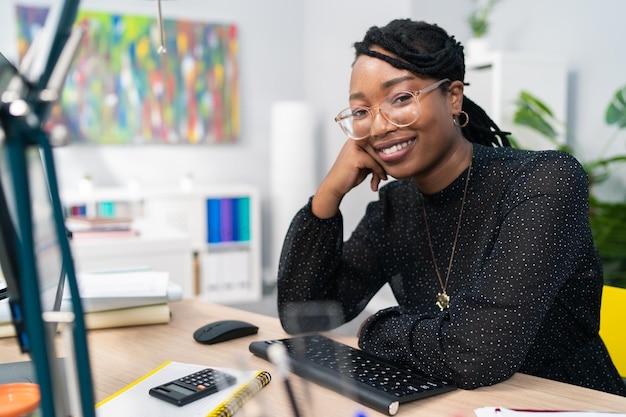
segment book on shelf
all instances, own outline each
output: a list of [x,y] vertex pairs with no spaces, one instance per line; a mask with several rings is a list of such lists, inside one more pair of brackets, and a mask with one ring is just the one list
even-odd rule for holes
[[80,231],[109,231],[130,230],[133,226],[133,220],[129,217],[98,217],[76,216],[67,216],[65,220],[65,224],[68,229],[73,232]]
[[[124,415],[134,416],[147,415],[154,417],[164,416],[171,417],[182,416],[230,417],[271,381],[271,375],[266,370],[242,370],[195,364],[168,361],[104,400],[96,404],[96,417],[118,417]],[[163,384],[206,368],[212,368],[230,374],[236,378],[236,383],[230,387],[180,407],[150,396],[149,392],[150,388]]]
[[118,238],[131,238],[139,236],[139,231],[134,229],[117,230],[113,229],[107,230],[79,230],[71,231],[71,240],[75,241],[96,240]]
[[76,216],[68,216],[65,220],[66,229],[70,232],[72,240],[99,239],[132,237],[136,236],[140,233],[133,226],[132,218],[128,217],[98,217]]
[[211,244],[231,242],[249,242],[251,237],[250,234],[250,222],[251,210],[249,197],[238,197],[236,198],[210,198],[206,200],[207,226],[207,243]]

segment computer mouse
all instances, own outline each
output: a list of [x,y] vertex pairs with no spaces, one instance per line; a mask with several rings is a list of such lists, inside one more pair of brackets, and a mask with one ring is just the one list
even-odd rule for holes
[[199,328],[194,332],[193,337],[197,342],[205,344],[213,344],[258,333],[258,327],[247,322],[236,320],[221,320],[207,324]]

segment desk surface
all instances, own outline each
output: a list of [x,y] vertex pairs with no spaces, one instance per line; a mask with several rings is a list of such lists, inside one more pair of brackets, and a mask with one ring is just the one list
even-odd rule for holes
[[[194,299],[171,303],[172,319],[170,324],[90,331],[88,340],[94,378],[96,401],[102,400],[157,366],[168,360],[213,366],[242,367],[250,369],[268,369],[276,378],[241,411],[252,411],[256,405],[271,411],[268,416],[292,416],[284,388],[271,364],[250,354],[247,347],[251,341],[286,337],[277,319],[218,305],[207,304]],[[500,406],[519,408],[614,411],[626,412],[626,398],[522,374],[517,374],[508,380],[499,384],[470,391],[458,390],[438,396],[401,405],[397,416],[419,415],[433,417],[472,417],[474,409],[486,406]],[[308,403],[313,411],[305,416],[352,417],[359,410],[365,410],[367,417],[384,415],[360,405],[334,392],[293,377],[294,390],[301,403]],[[233,319],[246,320],[259,326],[259,334],[214,345],[200,345],[192,339],[192,332],[203,324],[220,319]],[[0,362],[27,360],[26,356],[20,354],[14,338],[0,339]],[[352,345],[357,344],[354,337],[331,335],[336,339]]]

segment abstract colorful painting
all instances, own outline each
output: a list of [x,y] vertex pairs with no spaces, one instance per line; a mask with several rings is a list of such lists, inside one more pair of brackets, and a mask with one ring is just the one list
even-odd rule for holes
[[[80,11],[76,22],[86,30],[83,42],[71,71],[68,75],[60,104],[52,112],[51,123],[64,123],[70,131],[72,143],[121,144],[194,144],[231,143],[237,140],[240,133],[238,43],[236,26],[231,24],[200,23],[182,20],[164,19],[164,27],[166,54],[158,54],[157,49],[160,44],[160,32],[156,18],[86,11]],[[19,51],[22,56],[45,20],[47,9],[38,7],[17,6]]]

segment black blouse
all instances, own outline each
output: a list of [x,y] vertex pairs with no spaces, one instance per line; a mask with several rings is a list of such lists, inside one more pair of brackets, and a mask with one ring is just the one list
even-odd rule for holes
[[[569,154],[553,151],[534,152],[474,145],[474,154],[461,227],[447,290],[451,299],[450,308],[442,311],[435,304],[441,286],[436,274],[425,228],[424,205],[437,264],[445,281],[468,170],[445,189],[433,195],[422,194],[411,179],[394,181],[380,188],[379,200],[369,204],[365,215],[349,239],[344,242],[341,213],[330,219],[320,219],[312,214],[310,203],[297,213],[286,236],[278,273],[278,310],[284,329],[291,333],[326,330],[355,318],[384,284],[389,283],[399,305],[378,312],[366,321],[359,337],[359,347],[382,358],[454,380],[462,388],[470,389],[503,381],[518,371],[626,396],[626,390],[598,334],[601,293],[603,283],[601,263],[589,227],[587,176],[578,162]],[[337,312],[328,320],[320,320],[319,308]]]

